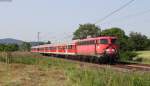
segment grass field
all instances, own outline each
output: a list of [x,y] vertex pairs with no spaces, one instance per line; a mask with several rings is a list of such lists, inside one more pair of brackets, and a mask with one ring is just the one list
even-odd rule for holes
[[138,58],[142,58],[142,62],[145,63],[146,63],[150,64],[150,51],[139,51],[137,52],[138,54]]
[[89,64],[83,64],[75,63],[71,61],[61,59],[57,58],[47,58],[43,56],[36,54],[26,53],[22,52],[19,52],[15,53],[0,53],[0,86],[150,86],[150,73],[148,72],[120,72],[115,70],[108,66],[109,67],[104,68],[100,68],[89,66]]

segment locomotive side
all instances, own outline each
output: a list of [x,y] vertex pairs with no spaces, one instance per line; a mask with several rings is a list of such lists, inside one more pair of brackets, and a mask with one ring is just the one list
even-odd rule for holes
[[100,57],[106,55],[110,56],[114,56],[117,55],[118,51],[117,38],[115,37],[99,37],[95,38],[91,38],[82,40],[77,42],[77,46],[76,51],[77,49],[77,54],[82,55],[95,56]]

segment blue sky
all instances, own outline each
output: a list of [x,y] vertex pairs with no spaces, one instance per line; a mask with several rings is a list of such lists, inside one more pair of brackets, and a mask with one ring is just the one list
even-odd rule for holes
[[[37,39],[37,32],[41,32],[40,36],[40,40],[44,41],[51,40],[57,42],[59,41],[57,40],[63,41],[67,41],[72,38],[71,37],[72,32],[73,32],[78,28],[79,24],[90,23],[94,23],[98,20],[102,18],[114,10],[118,8],[126,3],[130,1],[131,0],[12,0],[12,2],[0,2],[0,39],[3,38],[14,38],[23,40],[28,41],[36,41]],[[150,37],[150,12],[147,12],[148,11],[150,10],[150,0],[135,0],[135,2],[134,2],[127,7],[115,14],[110,17],[104,21],[98,24],[102,29],[104,29],[112,27],[119,27],[123,29],[124,29],[127,34],[132,31],[140,32]],[[140,13],[142,12],[146,12],[147,13]]]

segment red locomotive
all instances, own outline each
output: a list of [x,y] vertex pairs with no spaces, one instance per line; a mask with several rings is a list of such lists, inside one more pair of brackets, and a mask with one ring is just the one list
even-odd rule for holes
[[102,56],[105,60],[106,57],[109,57],[109,59],[113,60],[117,59],[118,49],[119,48],[117,44],[117,39],[116,37],[106,36],[102,36],[104,37],[89,38],[80,40],[72,41],[72,43],[68,43],[56,44],[47,44],[43,45],[35,46],[31,48],[31,52],[35,52],[45,54],[62,55],[66,55],[81,56],[96,57],[101,58]]

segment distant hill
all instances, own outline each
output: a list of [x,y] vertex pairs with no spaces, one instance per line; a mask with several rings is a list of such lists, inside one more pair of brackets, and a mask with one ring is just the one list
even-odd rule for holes
[[23,43],[25,41],[14,39],[10,38],[6,38],[4,39],[0,39],[0,44],[18,44],[19,45]]
[[[4,39],[0,39],[0,44],[16,44],[20,45],[24,42],[26,41],[24,41],[11,38],[6,38]],[[37,46],[38,44],[42,45],[40,44],[45,44],[45,42],[38,42],[40,43],[36,42],[27,42],[31,44],[31,46]]]

